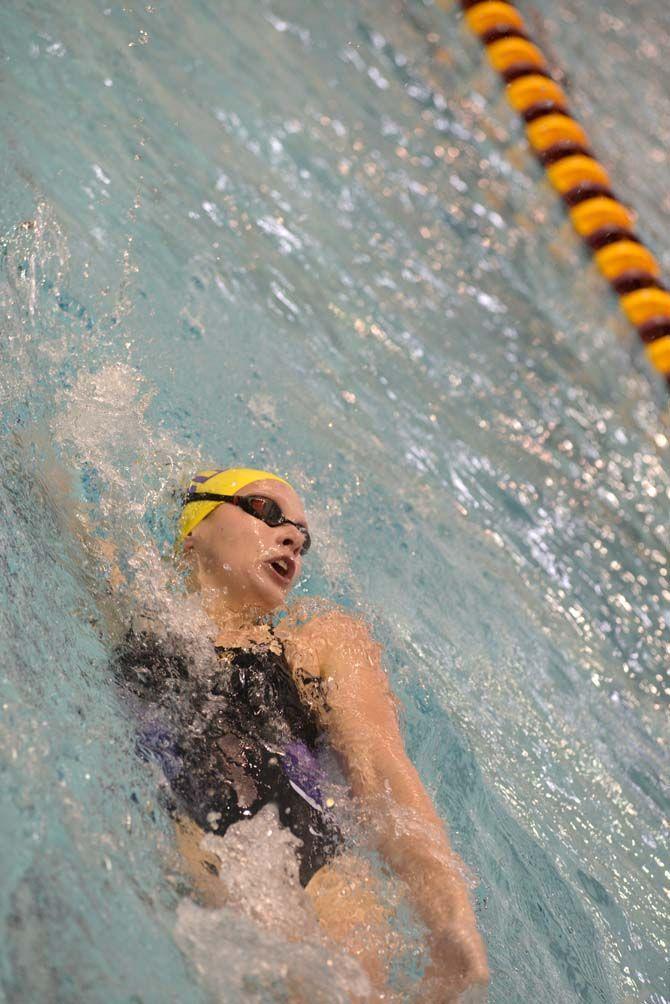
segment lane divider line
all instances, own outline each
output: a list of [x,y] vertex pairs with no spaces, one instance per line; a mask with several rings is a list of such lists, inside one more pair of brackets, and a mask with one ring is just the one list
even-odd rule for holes
[[461,0],[466,23],[484,45],[490,63],[504,80],[508,102],[523,118],[529,144],[546,170],[549,181],[561,196],[576,231],[593,253],[597,266],[618,296],[622,310],[638,332],[652,367],[664,376],[670,388],[670,292],[661,279],[661,268],[657,259],[634,232],[635,214],[614,194],[607,170],[594,155],[586,131],[570,112],[568,95],[552,77],[548,62],[538,45],[531,39],[522,15],[510,0]]

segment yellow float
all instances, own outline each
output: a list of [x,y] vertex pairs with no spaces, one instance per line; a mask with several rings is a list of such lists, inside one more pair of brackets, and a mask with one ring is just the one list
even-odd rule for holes
[[501,25],[508,26],[523,30],[524,24],[522,16],[511,4],[494,0],[490,2],[482,2],[467,11],[465,17],[467,24],[476,35],[484,35],[493,28]]
[[664,336],[649,344],[645,348],[647,357],[653,366],[664,375],[670,376],[670,336]]
[[[656,285],[643,285],[660,278],[660,264],[648,248],[628,237],[634,222],[633,212],[609,194],[594,194],[599,190],[609,192],[612,186],[608,172],[597,160],[584,152],[590,145],[586,132],[566,111],[569,102],[566,93],[550,76],[547,62],[541,50],[527,38],[523,18],[511,3],[499,0],[461,0],[467,25],[484,42],[490,63],[507,80],[506,95],[512,107],[527,118],[526,132],[531,146],[545,164],[550,183],[572,206],[569,211],[574,228],[593,247],[598,268],[620,293],[620,305],[645,342],[645,352],[650,364],[670,381],[670,334],[666,333],[670,324],[670,293]],[[567,194],[581,186],[585,189],[573,195]],[[584,200],[573,205],[579,196]]]
[[639,271],[646,272],[655,277],[659,277],[661,273],[660,265],[657,260],[647,248],[640,244],[627,240],[622,240],[604,247],[595,253],[595,260],[600,270],[610,282],[626,271]]
[[534,43],[518,37],[512,37],[499,40],[486,47],[486,51],[491,64],[496,71],[501,73],[513,65],[519,63],[530,63],[541,69],[546,69],[546,61],[541,51]]
[[640,289],[620,297],[620,303],[628,319],[637,327],[654,318],[661,317],[667,317],[670,321],[670,292],[654,287]]
[[564,194],[580,184],[587,183],[593,183],[600,184],[606,187],[611,187],[610,177],[604,167],[595,159],[585,155],[575,154],[560,160],[547,168],[547,174],[551,184],[559,193]]
[[633,224],[633,217],[629,210],[615,199],[603,196],[599,196],[586,200],[570,210],[570,216],[577,232],[583,237],[587,237],[595,231],[606,226],[618,227],[629,230]]
[[546,77],[536,74],[531,74],[519,78],[507,85],[507,96],[510,103],[515,110],[522,113],[533,105],[543,101],[552,101],[559,105],[568,105],[567,95],[558,84]]
[[538,152],[543,152],[555,144],[566,140],[587,147],[589,142],[587,136],[581,125],[567,115],[553,113],[546,115],[528,124],[526,130],[529,141],[534,150]]

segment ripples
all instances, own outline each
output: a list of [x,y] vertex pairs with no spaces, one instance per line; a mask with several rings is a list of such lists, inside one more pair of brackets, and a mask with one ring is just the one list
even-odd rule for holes
[[[87,469],[88,502],[102,508],[112,537],[123,541],[129,526],[147,543],[170,536],[170,486],[199,456],[285,467],[304,487],[320,543],[300,590],[328,593],[367,610],[385,641],[394,684],[404,698],[409,746],[478,879],[481,914],[494,961],[494,1002],[546,995],[547,973],[565,1001],[660,993],[667,921],[663,859],[668,686],[670,437],[664,392],[647,370],[607,291],[574,238],[472,38],[460,29],[455,11],[419,2],[310,5],[284,0],[261,5],[255,17],[236,5],[89,10],[44,5],[34,18],[7,12],[8,157],[2,306],[5,315],[6,421],[39,420],[66,457]],[[662,184],[666,96],[663,39],[668,29],[662,8],[613,0],[606,11],[563,0],[558,7],[538,2],[535,30],[567,72],[571,97],[608,165],[640,211],[640,231],[666,262],[667,200]],[[137,584],[163,603],[164,565],[155,547],[136,568]],[[24,765],[27,788],[40,770],[38,754]],[[205,921],[180,918],[193,937]],[[109,767],[118,786],[122,760]],[[34,599],[21,593],[28,620]]]

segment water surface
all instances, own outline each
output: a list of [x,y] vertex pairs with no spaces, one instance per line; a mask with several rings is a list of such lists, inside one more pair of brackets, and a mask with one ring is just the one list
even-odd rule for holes
[[[156,799],[158,779],[133,756],[133,724],[120,705],[107,668],[110,639],[100,602],[100,573],[76,541],[68,498],[86,498],[99,531],[116,541],[136,591],[158,596],[165,566],[146,548],[168,549],[174,485],[202,462],[266,464],[285,473],[303,490],[315,539],[299,594],[328,596],[365,613],[385,647],[387,671],[404,705],[407,746],[475,879],[473,892],[492,960],[491,1002],[660,1002],[667,999],[667,745],[669,424],[666,393],[525,145],[522,128],[453,4],[275,0],[271,3],[56,4],[47,0],[1,10],[3,276],[0,620],[5,653],[2,669],[2,985],[8,1000],[282,1000],[286,960],[330,1000],[346,1000],[353,976],[327,970],[324,954],[185,909],[169,824]],[[639,232],[668,270],[669,13],[662,1],[583,3],[521,5],[540,40],[565,68],[570,95],[619,191],[639,212]]]

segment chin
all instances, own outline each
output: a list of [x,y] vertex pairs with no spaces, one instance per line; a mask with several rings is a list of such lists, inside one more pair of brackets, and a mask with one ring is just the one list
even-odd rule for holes
[[264,597],[264,604],[268,613],[283,607],[286,603],[289,591],[277,590],[275,594],[272,598],[268,597]]
[[262,609],[265,613],[269,613],[282,607],[285,605],[290,589],[283,589],[279,584],[255,582],[251,594],[253,596],[252,603],[255,606]]

